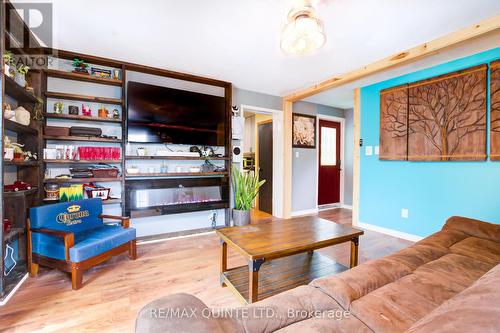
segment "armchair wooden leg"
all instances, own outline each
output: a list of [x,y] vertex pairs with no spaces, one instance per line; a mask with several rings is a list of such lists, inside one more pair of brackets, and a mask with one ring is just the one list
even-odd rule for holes
[[133,241],[129,241],[129,257],[131,260],[135,260],[137,257],[136,240],[131,240]]
[[29,273],[31,277],[36,277],[38,273],[39,265],[38,263],[35,263],[31,261],[29,264]]
[[72,289],[75,290],[80,289],[82,285],[83,271],[77,266],[73,264],[72,267],[71,277],[72,279]]

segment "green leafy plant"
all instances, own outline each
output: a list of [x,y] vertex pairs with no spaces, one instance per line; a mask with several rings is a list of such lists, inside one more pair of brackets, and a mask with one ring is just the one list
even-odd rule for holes
[[30,68],[31,67],[29,67],[25,65],[21,64],[16,68],[17,72],[23,75],[26,75],[28,72]]
[[14,61],[14,56],[12,52],[10,51],[5,51],[4,55],[3,56],[4,63],[9,65],[13,63]]
[[73,66],[75,67],[79,67],[85,69],[87,69],[89,65],[82,59],[74,58],[73,62]]
[[257,195],[261,186],[265,183],[265,180],[259,180],[258,174],[254,174],[249,172],[241,172],[237,166],[233,166],[232,171],[232,182],[235,198],[235,210],[250,210],[253,201]]

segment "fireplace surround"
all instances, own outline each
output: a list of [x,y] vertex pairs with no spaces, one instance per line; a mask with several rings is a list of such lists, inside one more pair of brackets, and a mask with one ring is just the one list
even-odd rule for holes
[[133,218],[164,215],[171,214],[205,210],[229,208],[228,187],[228,177],[205,177],[203,178],[141,179],[126,179],[125,188],[126,214]]

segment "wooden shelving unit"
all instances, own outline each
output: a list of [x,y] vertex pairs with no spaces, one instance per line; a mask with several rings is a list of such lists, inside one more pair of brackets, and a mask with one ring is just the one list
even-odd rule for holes
[[13,161],[8,160],[4,160],[4,165],[10,165],[30,167],[37,167],[41,164],[40,163],[39,161],[17,161],[11,160]]
[[74,141],[95,142],[101,142],[116,143],[120,143],[123,141],[120,139],[105,138],[95,137],[71,136],[55,136],[45,135],[42,137],[46,140],[67,141]]
[[67,164],[65,165],[72,164],[97,164],[101,163],[108,164],[115,164],[123,162],[120,160],[62,160],[44,159],[43,161],[44,163],[61,164]]
[[122,119],[118,119],[104,118],[87,116],[79,115],[62,114],[50,113],[45,113],[45,117],[51,119],[57,119],[70,120],[81,121],[96,122],[117,123],[122,123]]
[[223,160],[225,161],[231,159],[228,157],[201,157],[179,156],[126,156],[126,160]]
[[84,101],[99,103],[117,105],[122,105],[122,101],[121,99],[101,97],[84,95],[56,92],[45,92],[45,96],[48,98],[69,100]]
[[16,83],[13,79],[6,75],[4,75],[5,89],[5,94],[11,96],[11,97],[19,102],[24,103],[36,103],[37,101],[37,97],[25,90],[25,88]]
[[104,78],[88,75],[58,70],[52,69],[44,69],[44,71],[48,77],[62,78],[71,80],[87,82],[116,86],[122,86],[122,81],[120,80]]
[[36,193],[38,190],[38,188],[34,187],[29,190],[13,191],[4,191],[3,193],[4,197],[21,197]]
[[38,130],[34,128],[20,124],[11,120],[5,119],[4,120],[4,129],[12,131],[18,133],[36,135],[38,134]]
[[194,172],[172,173],[146,173],[126,174],[127,179],[128,178],[137,177],[181,177],[202,176],[227,176],[229,172],[225,171],[220,171],[222,172]]
[[121,177],[117,177],[119,178],[57,178],[45,179],[44,178],[43,183],[81,183],[100,182],[120,182],[124,179]]

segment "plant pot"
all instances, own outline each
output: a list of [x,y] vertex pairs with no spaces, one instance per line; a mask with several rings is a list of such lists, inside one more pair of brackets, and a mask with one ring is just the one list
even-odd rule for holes
[[14,81],[18,84],[23,87],[25,87],[26,83],[25,74],[22,74],[18,72],[15,73]]
[[234,226],[242,226],[250,224],[250,210],[240,210],[232,209],[232,214]]
[[4,63],[4,73],[10,77],[12,77],[13,76],[12,69],[10,65],[11,64]]
[[18,153],[14,152],[13,155],[13,160],[16,161],[22,161],[24,160],[23,155],[23,153]]

